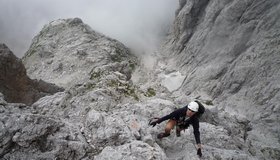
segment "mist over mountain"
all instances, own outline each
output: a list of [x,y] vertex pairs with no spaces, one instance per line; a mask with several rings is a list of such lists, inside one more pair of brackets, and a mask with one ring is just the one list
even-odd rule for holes
[[42,29],[44,25],[51,21],[61,18],[67,18],[78,17],[80,18],[94,29],[104,34],[117,39],[129,47],[138,51],[139,53],[152,51],[158,46],[161,39],[167,33],[169,26],[172,22],[175,16],[174,12],[178,5],[178,1],[168,0],[155,0],[151,1],[147,0],[139,0],[135,1],[125,0],[85,0],[81,1],[67,0],[62,0],[58,1],[52,0],[44,1],[28,0],[24,1],[10,0],[0,0],[0,42],[6,43],[15,54],[17,57],[22,57],[26,51],[27,51],[33,37]]
[[[194,160],[200,159],[211,160],[246,160],[265,159],[278,160],[280,156],[280,56],[280,18],[280,0],[179,0],[179,7],[174,11],[175,19],[160,48],[144,50],[149,53],[145,56],[139,55],[139,50],[103,33],[79,17],[61,18],[49,21],[36,34],[22,59],[16,58],[5,44],[0,45],[1,74],[6,76],[0,77],[0,159],[114,159],[121,160],[125,159]],[[151,118],[166,116],[176,109],[183,107],[193,100],[199,100],[207,109],[200,119],[199,128],[202,147],[202,157],[198,157],[193,126],[187,127],[178,138],[175,130],[171,130],[171,135],[159,140],[156,135],[163,132],[166,121],[153,127],[148,124]],[[44,85],[37,90],[33,82],[39,82]],[[19,93],[16,100],[8,98]],[[33,98],[38,92],[43,96]],[[45,94],[46,88],[52,91]],[[163,33],[159,25],[158,32]],[[26,94],[25,99],[18,99]],[[154,40],[150,37],[147,43]],[[29,92],[19,92],[24,89]]]

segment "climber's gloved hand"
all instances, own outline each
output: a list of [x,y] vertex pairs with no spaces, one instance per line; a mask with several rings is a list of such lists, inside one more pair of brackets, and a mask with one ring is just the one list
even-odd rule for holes
[[159,123],[158,120],[160,118],[154,118],[150,120],[149,125],[154,126],[152,127],[157,126],[155,125]]
[[149,124],[153,126],[153,127],[158,123],[155,121],[153,122],[152,122]]
[[201,148],[198,148],[197,150],[197,154],[200,158],[202,155]]

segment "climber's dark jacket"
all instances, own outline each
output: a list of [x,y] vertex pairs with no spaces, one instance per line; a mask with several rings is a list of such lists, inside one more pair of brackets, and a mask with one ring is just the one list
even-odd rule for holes
[[192,117],[187,117],[186,115],[187,107],[183,107],[176,110],[168,115],[165,116],[157,120],[159,121],[156,122],[161,123],[163,121],[170,119],[176,120],[177,124],[175,124],[181,128],[189,128],[187,127],[191,124],[193,127],[193,131],[197,145],[198,144],[202,143],[200,141],[199,123],[199,119],[195,113]]

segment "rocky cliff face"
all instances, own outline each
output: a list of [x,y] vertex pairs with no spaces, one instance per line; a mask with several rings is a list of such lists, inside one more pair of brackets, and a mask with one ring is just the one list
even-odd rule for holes
[[30,106],[6,102],[0,93],[0,158],[7,159],[156,159],[199,159],[196,154],[192,127],[190,127],[178,137],[173,133],[169,137],[162,140],[157,140],[156,135],[164,130],[165,123],[160,124],[153,128],[147,125],[150,118],[163,116],[184,105],[195,98],[199,99],[206,107],[207,111],[203,116],[200,124],[201,140],[203,144],[203,159],[211,160],[222,159],[279,159],[279,104],[277,104],[279,84],[279,49],[277,45],[279,41],[278,1],[204,0],[180,0],[180,6],[176,13],[176,18],[173,29],[161,51],[153,54],[159,58],[151,70],[147,69],[127,48],[120,43],[94,31],[77,18],[54,21],[44,27],[42,31],[35,37],[29,50],[23,60],[27,68],[27,72],[31,77],[45,80],[66,87],[65,91],[43,97]]
[[[167,100],[161,99],[152,101],[149,97],[153,97],[156,94],[153,88],[144,89],[132,83],[131,78],[131,73],[136,67],[138,60],[121,43],[96,33],[89,28],[78,19],[67,19],[52,22],[42,30],[38,36],[34,38],[34,42],[24,58],[25,63],[31,76],[35,78],[43,78],[59,85],[66,86],[66,90],[40,99],[30,107],[23,105],[7,103],[1,96],[0,111],[0,126],[1,130],[0,137],[1,141],[0,157],[4,159],[102,159],[110,158],[119,159],[127,158],[128,159],[146,159],[146,157],[153,157],[157,159],[165,159],[166,156],[162,149],[156,144],[152,136],[151,132],[155,132],[147,124],[154,110],[151,106],[155,106],[158,113],[162,112],[167,113],[174,104]],[[63,38],[55,44],[59,47],[54,47],[51,53],[35,48],[48,48],[52,38]],[[53,69],[60,64],[68,67],[61,67],[57,74]],[[78,52],[79,48],[85,52]],[[75,70],[70,70],[72,65]],[[127,153],[127,149],[132,150]],[[146,101],[139,102],[141,99]],[[31,52],[32,49],[36,51]],[[44,56],[54,54],[51,56]]]
[[196,97],[205,98],[212,101],[221,114],[227,113],[236,117],[236,122],[240,119],[247,124],[245,128],[236,130],[232,127],[230,123],[217,122],[229,127],[229,131],[237,135],[241,132],[245,134],[242,143],[249,147],[249,153],[254,156],[258,156],[267,159],[271,158],[276,159],[280,157],[280,147],[279,140],[280,127],[279,123],[280,107],[279,103],[280,95],[280,70],[280,50],[279,45],[280,40],[279,33],[280,21],[278,17],[280,16],[280,2],[276,0],[258,0],[260,1],[250,0],[246,1],[240,0],[227,0],[223,1],[215,0],[180,0],[180,6],[176,13],[176,19],[172,30],[165,45],[164,49],[166,61],[170,70],[179,70],[185,77],[179,92],[189,97]]
[[41,80],[31,80],[26,74],[25,68],[20,59],[17,58],[9,49],[5,44],[0,44],[0,90],[5,96],[6,102],[22,103],[30,105],[36,101],[40,98],[44,96],[58,92],[64,90],[52,84],[47,83]]

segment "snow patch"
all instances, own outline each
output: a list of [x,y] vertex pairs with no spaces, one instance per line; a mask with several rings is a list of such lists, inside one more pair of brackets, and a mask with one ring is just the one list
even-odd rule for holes
[[164,74],[159,75],[159,76],[162,80],[161,79],[161,84],[167,88],[170,92],[172,92],[178,89],[182,84],[185,78],[185,76],[183,76],[178,70],[177,72],[173,72],[169,74],[166,75]]

